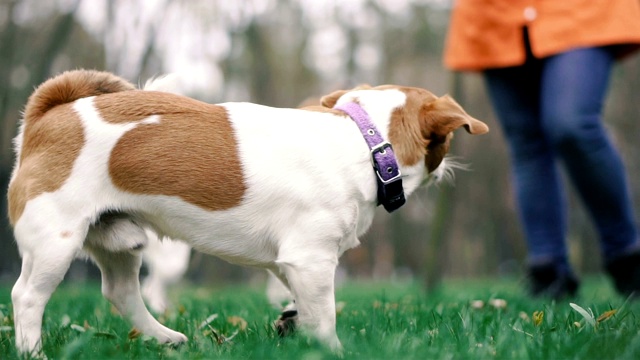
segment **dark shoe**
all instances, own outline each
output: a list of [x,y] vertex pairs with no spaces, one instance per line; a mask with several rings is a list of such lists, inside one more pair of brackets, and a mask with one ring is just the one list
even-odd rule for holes
[[576,295],[579,285],[578,279],[570,272],[560,272],[554,264],[539,265],[530,266],[528,271],[529,289],[530,294],[535,297],[549,297],[553,299],[559,299],[567,297],[572,297]]
[[616,289],[621,295],[626,296],[634,295],[636,298],[640,296],[640,252],[634,252],[634,253],[623,255],[607,262],[606,265],[606,270],[613,280]]

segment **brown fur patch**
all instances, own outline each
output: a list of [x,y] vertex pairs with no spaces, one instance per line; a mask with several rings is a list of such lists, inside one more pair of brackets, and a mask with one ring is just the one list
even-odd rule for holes
[[[429,172],[435,171],[448,151],[454,130],[463,127],[471,134],[482,134],[488,132],[488,127],[482,122],[469,116],[452,98],[447,95],[439,97],[424,89],[409,87],[396,87],[407,95],[405,106],[394,111],[389,128],[389,141],[393,144],[396,155],[401,163],[408,166],[414,165],[423,159]],[[374,88],[381,89],[392,87],[388,85]]]
[[42,121],[32,122],[25,128],[19,169],[15,178],[8,190],[9,216],[11,224],[15,225],[24,210],[25,206],[28,201],[45,192],[52,192],[60,188],[66,179],[70,176],[73,165],[84,144],[84,134],[81,120],[72,109],[70,104],[66,104],[55,107],[42,116]]
[[[389,140],[393,145],[394,152],[400,163],[406,166],[412,166],[421,161],[427,156],[427,147],[429,143],[430,134],[423,132],[424,122],[422,118],[424,115],[422,111],[424,104],[437,99],[435,95],[425,90],[417,88],[402,87],[398,89],[402,91],[406,94],[406,102],[404,107],[397,109],[393,112],[389,127]],[[392,88],[389,86],[383,86],[375,88],[385,89]]]
[[122,122],[137,121],[152,115],[160,115],[160,124],[141,124],[121,137],[112,152],[109,163],[109,172],[115,186],[127,192],[139,194],[177,196],[188,202],[207,210],[224,210],[238,205],[243,198],[246,188],[235,135],[224,108],[181,96],[159,92],[140,91],[131,93],[119,93],[102,96],[96,99],[96,106],[105,120],[112,122]]

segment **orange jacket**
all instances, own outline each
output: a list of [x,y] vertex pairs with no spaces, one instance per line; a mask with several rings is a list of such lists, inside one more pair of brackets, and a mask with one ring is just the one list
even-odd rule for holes
[[445,49],[444,62],[447,67],[454,70],[477,70],[522,65],[526,59],[522,29],[526,26],[529,32],[529,37],[533,54],[539,58],[550,56],[573,48],[612,45],[616,45],[617,56],[621,57],[640,47],[640,0],[457,0],[454,6]]

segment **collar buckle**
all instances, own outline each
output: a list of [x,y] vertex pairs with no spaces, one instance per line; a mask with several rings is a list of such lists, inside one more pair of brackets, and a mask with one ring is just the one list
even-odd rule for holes
[[401,179],[401,172],[395,163],[390,166],[387,166],[386,170],[387,174],[392,174],[397,171],[397,174],[389,178],[385,179],[383,175],[381,163],[384,162],[382,159],[378,159],[382,156],[387,156],[387,148],[392,150],[392,145],[387,141],[383,141],[376,145],[372,146],[370,150],[371,158],[371,162],[379,179],[382,184],[387,184],[395,181]]

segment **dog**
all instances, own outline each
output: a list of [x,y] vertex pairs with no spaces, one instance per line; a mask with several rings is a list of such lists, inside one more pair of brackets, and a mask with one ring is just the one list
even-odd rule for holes
[[470,135],[487,133],[487,124],[470,116],[449,96],[437,97],[425,89],[388,85],[356,90],[340,90],[322,97],[322,106],[299,109],[274,108],[248,103],[207,104],[187,97],[161,92],[139,90],[127,81],[107,72],[78,70],[62,73],[40,85],[28,99],[15,143],[16,161],[8,189],[9,218],[22,259],[22,271],[12,290],[16,345],[20,353],[40,354],[43,308],[75,258],[85,252],[102,270],[102,294],[140,331],[164,343],[186,342],[187,336],[163,326],[147,310],[140,294],[139,274],[141,251],[149,241],[144,231],[151,229],[160,236],[183,240],[196,249],[236,264],[264,268],[275,274],[291,291],[295,299],[299,327],[338,352],[342,346],[337,336],[333,277],[340,255],[359,244],[358,238],[370,227],[376,206],[381,205],[391,212],[404,203],[406,197],[431,178],[443,176],[447,170],[445,158],[455,129],[463,127]]
[[[187,243],[165,237],[161,239],[152,230],[146,229],[148,242],[142,253],[142,260],[147,269],[148,273],[141,283],[141,294],[147,306],[154,312],[160,314],[166,312],[169,308],[168,288],[181,280],[187,271],[191,256],[191,248]],[[282,310],[285,303],[289,306],[292,302],[293,298],[290,292],[282,282],[273,274],[267,271],[266,295],[270,303],[275,309]],[[147,91],[158,91],[167,92],[179,95],[184,95],[181,79],[175,73],[148,79],[143,88]],[[313,97],[305,100],[297,106],[302,107],[320,104],[320,98]]]

